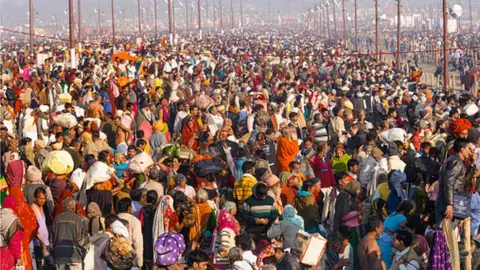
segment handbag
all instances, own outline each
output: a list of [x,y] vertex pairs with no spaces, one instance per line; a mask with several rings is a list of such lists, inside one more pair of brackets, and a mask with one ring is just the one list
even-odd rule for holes
[[458,219],[464,219],[471,216],[471,199],[472,195],[470,192],[466,192],[454,190],[453,195],[453,201],[454,199],[453,208],[453,216]]

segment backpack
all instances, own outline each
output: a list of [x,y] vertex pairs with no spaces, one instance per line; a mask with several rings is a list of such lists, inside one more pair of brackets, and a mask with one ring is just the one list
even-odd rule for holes
[[106,245],[102,255],[103,258],[107,263],[111,269],[122,270],[126,270],[130,269],[135,265],[136,259],[136,255],[135,251],[132,246],[129,242],[124,236],[116,235],[110,239]]

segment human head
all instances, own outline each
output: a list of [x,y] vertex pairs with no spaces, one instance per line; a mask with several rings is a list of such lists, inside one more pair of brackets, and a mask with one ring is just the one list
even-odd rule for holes
[[267,185],[261,182],[260,182],[256,184],[255,185],[253,189],[254,189],[254,193],[255,197],[261,199],[265,199],[267,195],[268,189]]
[[376,238],[380,237],[383,231],[383,224],[381,220],[378,217],[372,216],[367,220],[366,226],[365,224],[365,229],[367,233],[370,233],[374,234]]
[[62,204],[64,211],[75,212],[76,208],[76,203],[74,199],[70,197],[69,198],[65,198]]
[[404,200],[400,202],[397,208],[397,212],[401,212],[402,213],[406,216],[410,216],[414,212],[415,208],[415,203],[411,200]]
[[198,250],[192,250],[188,255],[188,266],[195,270],[206,270],[209,262],[209,257],[205,252]]
[[247,173],[252,174],[254,173],[255,163],[252,161],[248,160],[244,162],[242,166],[242,170],[244,174]]
[[347,167],[349,172],[354,174],[358,173],[359,169],[359,161],[355,159],[350,159],[347,163]]
[[252,239],[249,234],[245,233],[243,234],[242,234],[235,236],[235,242],[236,246],[240,247],[242,251],[248,251],[252,250],[253,245],[252,243]]
[[208,194],[206,190],[205,192],[205,190],[201,188],[197,191],[196,195],[196,199],[197,203],[204,203],[208,201]]
[[154,190],[148,190],[146,194],[146,202],[150,205],[155,205],[158,200],[158,193]]
[[237,261],[242,261],[243,259],[242,253],[243,253],[240,247],[234,247],[229,250],[228,256],[230,264],[232,264],[232,265]]
[[179,173],[175,177],[175,185],[179,187],[184,188],[186,184],[187,180],[185,176],[184,175]]
[[411,246],[413,238],[412,234],[409,231],[405,230],[397,230],[399,231],[395,232],[393,241],[393,245],[397,250],[402,251]]
[[117,213],[132,213],[132,200],[129,198],[124,198],[120,200],[117,205]]
[[46,188],[40,187],[34,191],[34,197],[35,205],[36,203],[39,207],[43,207],[43,206],[46,202],[46,195],[47,193],[45,189]]

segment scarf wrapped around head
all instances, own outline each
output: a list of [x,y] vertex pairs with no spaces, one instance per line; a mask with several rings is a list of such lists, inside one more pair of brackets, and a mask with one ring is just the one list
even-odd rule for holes
[[286,205],[283,210],[283,212],[282,216],[284,219],[289,221],[294,224],[298,226],[302,229],[304,229],[304,221],[302,217],[297,215],[297,210],[291,205]]
[[33,166],[29,166],[26,172],[26,177],[25,175],[26,181],[26,183],[29,184],[39,183],[44,184],[41,178],[42,178],[42,172],[37,167]]
[[220,210],[220,212],[218,218],[218,222],[217,231],[220,231],[226,228],[232,229],[237,235],[239,232],[239,230],[238,230],[235,218],[226,210]]
[[16,214],[16,203],[15,198],[11,196],[7,196],[4,201],[2,205],[3,209],[0,209],[0,247],[8,246],[8,242],[15,233],[17,229],[19,224],[20,224],[19,219]]
[[23,183],[24,183],[25,169],[25,164],[23,161],[19,160],[14,160],[9,163],[6,172],[6,179],[7,183],[10,188],[15,187],[21,188]]
[[226,201],[222,206],[221,208],[222,210],[226,210],[231,214],[233,213],[236,208],[236,204],[235,203],[230,201]]
[[100,208],[98,204],[94,202],[92,202],[88,205],[87,209],[87,213],[88,217],[102,217],[102,213]]

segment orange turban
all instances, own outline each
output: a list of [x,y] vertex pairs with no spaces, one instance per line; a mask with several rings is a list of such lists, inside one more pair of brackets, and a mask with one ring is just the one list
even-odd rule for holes
[[472,125],[470,121],[466,119],[460,118],[450,124],[450,133],[454,135],[459,134],[465,131],[466,130],[470,130],[472,127]]

